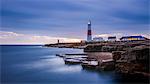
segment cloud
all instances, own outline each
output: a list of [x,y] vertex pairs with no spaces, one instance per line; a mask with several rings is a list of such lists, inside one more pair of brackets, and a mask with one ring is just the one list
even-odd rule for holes
[[[71,38],[55,37],[48,36],[36,35],[22,34],[14,32],[2,31],[0,31],[0,44],[43,44],[56,43],[59,38],[60,42],[79,42],[83,39]],[[123,36],[134,35],[140,35],[146,37],[150,39],[150,34],[132,34],[116,33],[102,33],[104,34],[99,34],[92,36],[95,37],[101,37],[105,39],[103,40],[108,40],[106,39],[110,36],[116,36],[118,40]]]
[[69,38],[75,37],[76,38],[84,38],[85,33],[82,33],[87,30],[87,22],[89,18],[91,19],[92,23],[92,28],[95,33],[99,34],[116,32],[116,30],[118,34],[118,31],[122,33],[149,33],[149,24],[149,15],[148,11],[149,11],[148,6],[149,0],[12,0],[2,0],[2,9],[0,9],[2,14],[1,13],[2,21],[2,30],[5,31],[12,31],[20,33],[35,34],[35,33],[40,35],[43,31],[45,35],[57,37],[61,37],[63,36]]
[[69,38],[55,37],[46,36],[32,35],[23,34],[12,32],[4,31],[0,31],[0,44],[45,44],[52,43],[56,43],[59,38],[60,42],[80,42],[81,40],[82,39]]

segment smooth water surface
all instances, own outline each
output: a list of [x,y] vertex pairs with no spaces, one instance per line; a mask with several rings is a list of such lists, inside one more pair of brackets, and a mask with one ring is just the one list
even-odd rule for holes
[[46,84],[44,83],[53,84],[60,84],[58,83],[65,84],[109,84],[113,84],[115,83],[113,73],[111,72],[99,72],[83,70],[81,66],[79,65],[65,65],[63,59],[59,57],[55,56],[55,54],[66,53],[83,53],[83,50],[81,49],[77,49],[57,48],[50,48],[39,46],[1,46],[1,79],[2,83],[13,84],[31,83],[31,84],[35,83]]

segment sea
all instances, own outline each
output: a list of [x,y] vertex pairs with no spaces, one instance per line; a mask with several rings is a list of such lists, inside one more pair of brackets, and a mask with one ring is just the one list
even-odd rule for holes
[[66,65],[64,62],[63,58],[55,56],[57,55],[56,54],[76,53],[84,53],[82,49],[59,48],[43,47],[45,46],[37,45],[4,45],[0,46],[1,53],[0,54],[1,72],[0,70],[1,80],[1,84],[121,84],[116,80],[116,76],[117,77],[113,71],[109,72],[100,72],[89,70],[84,70],[80,64],[78,65]]

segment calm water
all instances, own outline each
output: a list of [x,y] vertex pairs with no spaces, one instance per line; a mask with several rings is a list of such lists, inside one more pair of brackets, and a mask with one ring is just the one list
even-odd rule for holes
[[82,70],[82,67],[79,65],[65,65],[63,59],[59,57],[56,57],[55,54],[62,53],[81,53],[84,51],[80,49],[76,49],[56,48],[49,48],[38,46],[1,46],[1,79],[2,83],[7,83],[7,84],[11,83],[16,84],[29,83],[33,84],[34,83],[39,83],[59,84],[72,84],[70,83],[79,84],[116,84],[116,82],[114,79],[114,74],[111,72],[96,72],[92,71]]

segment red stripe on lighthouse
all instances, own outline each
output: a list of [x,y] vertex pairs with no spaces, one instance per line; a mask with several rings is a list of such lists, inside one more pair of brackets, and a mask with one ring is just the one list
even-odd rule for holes
[[88,30],[88,35],[91,35],[91,30]]

